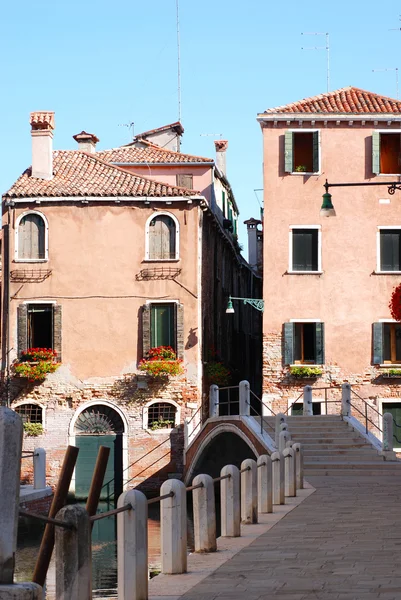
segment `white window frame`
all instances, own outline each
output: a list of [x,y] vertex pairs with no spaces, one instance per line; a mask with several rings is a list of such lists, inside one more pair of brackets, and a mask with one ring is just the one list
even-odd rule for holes
[[[318,323],[322,322],[320,318],[303,318],[299,319],[289,319],[290,324],[291,323]],[[316,367],[323,368],[324,365],[315,363],[294,363],[289,365],[291,369],[291,367],[298,367],[302,366],[311,367],[311,368]]]
[[[382,363],[378,366],[384,368],[393,368],[391,367],[397,368],[401,368],[401,364],[399,363],[392,363],[386,362],[388,363]],[[391,324],[395,323],[399,323],[399,322],[391,318],[382,318],[377,320],[377,322],[382,323],[387,323]],[[396,273],[398,272],[393,272]]]
[[[170,399],[158,398],[159,399],[154,399],[147,403],[143,408],[142,421],[142,428],[152,434],[158,435],[168,433],[170,433],[172,430],[180,425],[181,407],[174,401]],[[153,430],[148,427],[148,417],[149,407],[158,403],[164,403],[173,405],[176,409],[174,427],[170,428],[164,428],[156,430]]]
[[[169,212],[165,211],[156,211],[149,216],[146,222],[145,229],[145,261],[152,262],[167,262],[178,261],[180,258],[179,250],[180,248],[180,231],[179,222],[175,215]],[[154,218],[160,216],[167,216],[173,219],[175,226],[176,230],[175,239],[175,258],[161,259],[153,259],[149,258],[149,231],[150,223]]]
[[[313,394],[312,401],[312,403],[320,403],[321,405],[321,415],[326,415],[326,407],[324,398],[315,398]],[[287,412],[288,416],[292,416],[291,415],[289,411],[290,409],[294,404],[299,402],[299,404],[303,406],[303,399],[299,399],[297,400],[293,398],[289,398],[287,401]],[[294,366],[301,366],[298,364],[296,365],[291,365]]]
[[[48,250],[49,244],[49,226],[47,218],[43,213],[37,210],[29,210],[24,212],[16,218],[15,231],[15,239],[14,258],[14,262],[42,263],[49,261],[49,254]],[[34,214],[41,217],[43,219],[45,226],[45,258],[41,259],[37,258],[27,259],[29,258],[19,258],[18,254],[19,238],[19,228],[20,222],[24,217],[30,214]]]
[[319,170],[316,172],[303,172],[291,171],[291,175],[302,176],[309,175],[321,175],[322,171],[321,164],[321,130],[317,128],[299,128],[297,129],[288,129],[287,131],[294,133],[313,133],[318,132],[318,152]]
[[[399,398],[390,397],[390,398],[379,397],[377,400],[377,409],[381,415],[382,413],[383,415],[383,405],[384,403],[393,404],[401,404],[401,397]],[[399,452],[401,452],[401,446],[394,446],[394,451]],[[379,436],[381,440],[382,441],[383,441],[383,437],[381,432],[379,432]]]
[[380,241],[381,230],[399,230],[401,236],[401,226],[391,225],[389,226],[377,226],[376,241],[376,252],[377,256],[376,269],[376,273],[395,275],[401,274],[401,270],[399,271],[385,271],[381,270],[381,266]]
[[39,406],[42,410],[42,425],[44,432],[46,428],[46,406],[43,404],[39,402],[25,399],[21,401],[17,401],[17,402],[12,404],[12,410],[14,410],[19,407],[25,405],[34,405]]
[[[322,246],[321,225],[289,225],[289,252],[288,273],[293,274],[322,274]],[[316,270],[307,271],[293,270],[292,266],[293,258],[293,231],[299,229],[318,229],[318,269]]]
[[[374,131],[380,134],[397,134],[401,137],[401,130],[394,130],[378,129],[374,129]],[[399,177],[401,173],[394,173],[396,174],[388,173],[383,173],[379,172],[376,176],[381,177]]]

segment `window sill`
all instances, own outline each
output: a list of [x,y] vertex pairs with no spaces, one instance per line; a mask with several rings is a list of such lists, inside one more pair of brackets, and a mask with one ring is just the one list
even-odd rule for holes
[[397,363],[388,363],[377,365],[378,367],[383,368],[401,368],[401,362]]
[[152,259],[144,258],[142,262],[148,263],[152,263],[163,262],[163,263],[170,262],[179,262],[180,260],[180,258],[170,259]]
[[323,273],[324,272],[320,270],[318,271],[295,271],[290,270],[286,271],[286,274],[291,275],[322,275]]
[[324,365],[320,364],[305,362],[301,363],[296,363],[288,365],[291,368],[305,367],[316,368],[323,368]]
[[14,259],[13,262],[16,263],[43,263],[48,262],[49,259],[47,258],[43,258],[45,259]]
[[373,274],[376,275],[398,275],[398,277],[401,273],[401,271],[373,271]]
[[396,174],[390,173],[379,173],[377,174],[373,174],[373,176],[382,177],[400,177],[401,175],[401,173]]
[[148,433],[152,435],[169,434],[175,430],[176,430],[177,426],[173,427],[175,428],[162,428],[153,430],[148,428],[145,428],[145,429]]
[[292,172],[288,174],[299,176],[320,176],[321,174],[321,172]]

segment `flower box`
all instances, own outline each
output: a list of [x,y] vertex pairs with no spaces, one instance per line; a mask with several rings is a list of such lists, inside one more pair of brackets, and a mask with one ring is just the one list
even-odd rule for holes
[[300,366],[298,367],[290,367],[290,375],[296,379],[315,379],[323,375],[323,370],[317,367],[310,367]]
[[183,374],[184,370],[182,363],[182,360],[176,358],[176,353],[171,347],[159,346],[159,347],[150,349],[146,358],[141,360],[139,367],[140,370],[145,372],[149,375],[156,378],[167,379],[171,376],[177,376]]
[[31,382],[43,381],[49,373],[53,373],[61,364],[56,362],[57,354],[54,350],[46,348],[30,348],[23,352],[19,361],[13,364],[14,375],[18,377],[27,379]]

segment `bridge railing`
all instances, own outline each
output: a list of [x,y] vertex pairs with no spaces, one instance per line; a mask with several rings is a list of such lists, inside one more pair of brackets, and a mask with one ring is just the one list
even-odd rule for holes
[[[122,600],[148,600],[148,548],[147,525],[148,506],[160,501],[161,519],[161,540],[162,574],[186,573],[187,567],[187,493],[193,492],[195,552],[212,552],[217,550],[215,484],[220,484],[221,506],[221,534],[224,538],[241,536],[241,524],[258,523],[258,513],[272,513],[275,505],[285,504],[285,497],[295,497],[298,489],[303,489],[303,451],[299,443],[281,451],[259,456],[258,460],[245,459],[239,469],[234,465],[224,465],[219,477],[213,478],[207,474],[198,474],[188,488],[181,480],[171,479],[164,482],[157,498],[149,499],[140,491],[132,489],[120,495],[116,509],[90,516],[88,511],[80,505],[65,506],[50,517],[24,512],[25,517],[46,521],[48,530],[55,536],[56,572],[56,597],[65,600],[88,600],[92,597],[91,580],[91,526],[97,520],[117,515],[118,597]],[[15,412],[5,407],[0,407],[0,470],[4,487],[0,496],[0,522],[2,534],[0,540],[0,597],[12,597],[16,600],[40,600],[43,591],[39,585],[31,583],[18,585],[13,583],[19,496],[19,474],[22,446],[22,421]]]

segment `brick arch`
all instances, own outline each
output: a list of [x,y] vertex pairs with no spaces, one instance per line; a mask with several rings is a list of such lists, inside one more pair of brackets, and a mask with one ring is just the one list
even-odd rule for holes
[[205,437],[200,442],[193,456],[189,467],[185,475],[184,481],[187,485],[191,481],[197,465],[211,443],[215,438],[224,433],[230,433],[236,435],[244,441],[256,457],[259,457],[260,453],[254,444],[240,428],[231,423],[219,423],[209,431]]

